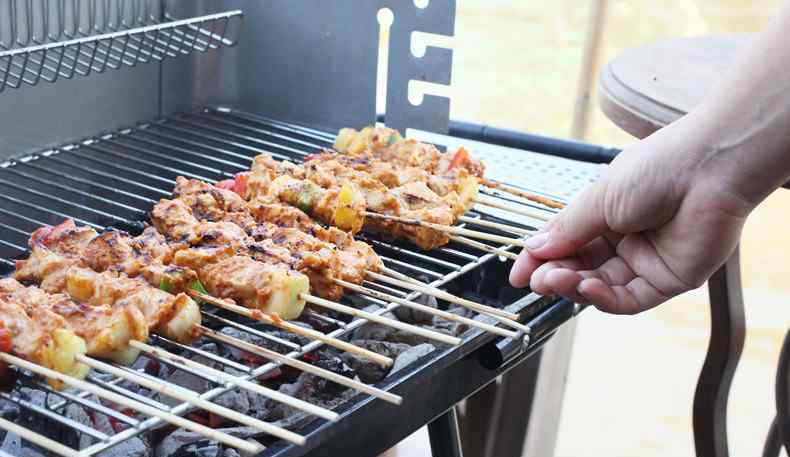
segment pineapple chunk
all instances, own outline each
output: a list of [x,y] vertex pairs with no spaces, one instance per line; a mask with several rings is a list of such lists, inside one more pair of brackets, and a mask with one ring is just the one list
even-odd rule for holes
[[[41,356],[41,364],[49,368],[69,376],[79,379],[84,379],[87,375],[89,371],[89,367],[76,360],[77,356],[86,355],[86,345],[84,340],[76,335],[71,330],[61,329],[55,329],[52,334],[52,340],[42,349]],[[64,384],[60,381],[52,379],[47,379],[48,383],[55,389],[60,390],[64,388]]]
[[474,204],[474,199],[478,194],[480,185],[477,177],[469,175],[459,183],[458,193],[461,201],[466,211],[470,210]]
[[143,315],[137,308],[131,307],[117,319],[113,319],[110,325],[102,330],[87,342],[87,354],[99,358],[107,359],[122,365],[131,365],[139,355],[139,350],[129,346],[129,340],[146,341],[149,333]]
[[271,314],[277,314],[283,319],[288,320],[298,318],[304,308],[305,302],[300,296],[300,294],[309,292],[309,279],[304,275],[294,275],[284,271],[272,273],[271,282],[274,286],[265,307],[262,311]]
[[356,189],[347,179],[343,184],[337,197],[333,218],[334,225],[340,229],[356,233],[362,228],[364,221],[364,216],[358,211],[361,207],[364,211],[365,206],[365,198],[358,189]]
[[350,128],[344,128],[339,131],[333,146],[338,152],[345,153],[358,132],[354,129]]
[[168,322],[161,326],[160,331],[164,336],[183,344],[188,344],[194,341],[199,335],[197,331],[198,326],[201,322],[201,314],[200,309],[197,303],[185,294],[181,293],[176,296],[174,305],[175,309],[174,314]]

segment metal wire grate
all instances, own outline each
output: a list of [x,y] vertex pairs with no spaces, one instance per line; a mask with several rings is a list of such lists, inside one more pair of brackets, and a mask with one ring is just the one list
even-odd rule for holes
[[[0,164],[0,266],[13,267],[13,258],[25,255],[28,235],[39,226],[59,223],[65,218],[100,229],[110,225],[123,227],[130,222],[147,219],[147,212],[157,200],[169,197],[178,175],[214,182],[248,169],[253,157],[265,150],[280,159],[297,160],[314,151],[332,145],[332,134],[224,109],[205,109],[198,112],[169,117],[27,156]],[[81,451],[81,455],[93,455],[161,424],[158,418],[129,418],[91,399],[83,393],[54,392],[45,385],[38,386],[63,399],[54,406],[30,408],[92,438],[93,444]],[[453,243],[429,253],[416,250],[411,247],[371,237],[367,239],[389,267],[423,278],[439,287],[497,257],[493,253],[482,253],[465,245]],[[111,435],[74,423],[61,414],[64,406],[76,402],[98,413],[111,416],[125,424],[125,430]],[[366,323],[364,319],[342,322],[323,316],[336,328],[327,335],[343,338]],[[299,358],[321,347],[322,343],[315,341],[302,345],[279,340],[289,350],[287,357]],[[371,282],[366,285],[406,299],[415,299],[419,294],[387,284]],[[275,338],[267,333],[224,318],[208,315],[207,318],[257,336]],[[242,379],[258,379],[281,365],[273,362],[253,369],[243,369]],[[120,386],[118,381],[92,376],[91,381],[134,398],[140,396]],[[195,392],[200,398],[211,400],[234,388],[231,384],[216,383],[207,392]],[[382,306],[375,314],[389,313],[400,305],[368,297],[357,298]],[[171,408],[154,402],[152,406],[166,409],[178,415],[186,414],[192,408],[185,402]],[[197,353],[199,349],[177,344],[155,336],[157,344]],[[27,407],[20,398],[7,393],[4,397]],[[464,336],[480,335],[481,330],[471,329]],[[219,362],[239,371],[231,362],[217,358]],[[477,317],[489,323],[496,323],[489,318]],[[493,245],[506,251],[510,247]],[[137,398],[150,403],[151,399]]]
[[180,20],[168,16],[158,1],[144,0],[74,0],[70,1],[62,0],[7,0],[0,7],[0,92],[8,88],[16,89],[24,84],[35,85],[42,81],[50,82],[98,73],[113,69],[192,54],[234,45],[241,26],[242,12],[238,10]]

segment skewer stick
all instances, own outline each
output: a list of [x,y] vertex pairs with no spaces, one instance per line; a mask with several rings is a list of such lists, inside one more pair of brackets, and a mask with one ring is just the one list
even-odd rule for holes
[[483,198],[478,196],[473,199],[474,202],[480,205],[486,206],[503,210],[535,219],[543,221],[549,221],[550,217],[540,213],[521,208],[519,208],[489,199]]
[[149,416],[155,417],[179,427],[184,428],[208,438],[252,454],[262,452],[263,446],[252,443],[197,423],[163,410],[148,405],[100,387],[82,380],[77,379],[6,353],[0,353],[0,360],[27,370],[47,378],[55,379],[67,385],[95,395],[122,406],[127,407]]
[[403,282],[384,276],[373,273],[370,275],[375,278],[401,287],[408,288],[460,305],[486,315],[509,327],[522,331],[528,334],[532,331],[528,326],[517,321],[518,315],[506,311],[477,303],[448,293],[440,289],[425,285],[418,285],[413,283]]
[[77,360],[93,368],[133,382],[148,389],[199,408],[225,418],[256,429],[300,446],[305,444],[306,439],[302,436],[284,429],[201,398],[194,392],[180,388],[176,388],[140,375],[136,373],[113,366],[79,354]]
[[498,223],[478,218],[466,216],[460,216],[458,219],[459,221],[484,227],[492,228],[521,235],[530,235],[535,234],[536,230],[525,229],[501,223]]
[[0,417],[0,428],[10,433],[13,433],[28,441],[56,454],[66,457],[79,457],[81,454],[77,451],[60,443],[7,420]]
[[394,278],[399,279],[403,281],[410,282],[418,284],[425,284],[413,278],[398,271],[385,266],[381,266],[380,271]]
[[552,208],[561,209],[565,207],[565,203],[537,194],[526,191],[500,182],[491,180],[485,180],[483,184],[493,189],[498,189],[503,191]]
[[394,404],[400,405],[403,399],[399,396],[368,385],[333,372],[310,364],[294,358],[286,356],[272,350],[241,340],[223,334],[201,326],[200,329],[204,335],[211,338],[237,348],[297,369],[323,378]]
[[227,383],[285,404],[308,413],[331,421],[335,421],[339,418],[339,414],[322,407],[314,405],[299,399],[284,394],[261,385],[202,364],[188,358],[177,355],[156,347],[137,341],[133,340],[129,342],[130,346],[134,347],[146,353],[162,359],[182,364],[197,371],[203,371],[223,383]]
[[454,235],[449,236],[450,239],[459,243],[467,245],[486,252],[496,254],[496,255],[515,260],[519,256],[512,252],[503,250],[474,240],[465,237]]
[[371,313],[318,297],[306,294],[301,294],[301,296],[306,302],[360,318],[366,319],[369,321],[374,322],[408,332],[451,345],[458,345],[463,341],[459,338],[406,323],[379,315]]
[[426,285],[420,285],[402,281],[372,272],[367,272],[368,275],[377,280],[401,287],[413,290],[460,305],[479,312],[491,315],[495,315],[513,320],[517,320],[519,315],[489,306],[480,304],[451,294],[443,290]]
[[345,341],[332,337],[320,332],[295,325],[283,320],[277,316],[272,316],[256,309],[252,309],[240,306],[227,299],[223,300],[191,290],[186,293],[195,298],[217,307],[222,308],[249,318],[257,320],[301,336],[317,340],[329,345],[350,353],[369,359],[385,367],[390,367],[393,363],[393,359],[354,345]]
[[334,281],[345,288],[383,300],[399,304],[413,309],[440,317],[445,319],[462,323],[471,327],[475,327],[498,335],[510,338],[514,338],[518,336],[516,332],[500,328],[493,325],[472,319],[415,302],[403,299],[389,294],[341,280],[335,279]]
[[[511,327],[529,334],[531,330],[529,327],[516,321],[517,315],[500,310],[496,308],[491,308],[497,311],[508,314],[508,316],[503,316],[482,310],[475,310],[490,317],[507,326]],[[385,267],[386,268],[381,270],[398,279],[409,284],[400,286],[408,288],[410,284],[426,288],[430,288],[440,293],[443,293],[461,300],[461,298],[448,293],[447,292],[424,283],[414,278],[404,275]],[[389,273],[395,273],[403,278],[398,278],[397,276]],[[366,273],[370,274],[375,272],[366,271]],[[481,304],[477,304],[478,306],[487,307]],[[386,278],[382,280],[386,282]],[[426,293],[426,295],[432,295],[427,293]],[[514,316],[516,317],[507,317],[509,316]]]
[[361,212],[367,217],[374,217],[382,219],[390,220],[410,225],[414,225],[433,229],[451,234],[463,235],[474,238],[483,239],[509,245],[513,245],[521,247],[525,247],[525,240],[506,237],[477,231],[459,227],[432,223],[410,218],[398,216],[387,215],[366,211]]

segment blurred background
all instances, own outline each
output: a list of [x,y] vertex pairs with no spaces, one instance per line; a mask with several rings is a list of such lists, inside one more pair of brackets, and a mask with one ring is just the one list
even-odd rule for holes
[[[607,456],[694,456],[691,417],[691,406],[696,381],[707,346],[709,327],[706,289],[701,289],[684,295],[652,311],[633,317],[610,317],[592,309],[582,314],[577,329],[555,456],[560,457]],[[583,0],[458,0],[454,54],[451,118],[560,137],[569,137],[587,23],[592,2]],[[770,197],[751,215],[743,236],[741,255],[747,329],[744,353],[735,376],[729,406],[730,454],[738,456],[759,456],[774,410],[773,384],[781,339],[790,324],[790,234],[790,191],[779,191]],[[621,0],[608,2],[599,67],[629,47],[668,37],[755,32],[763,27],[781,0]],[[594,93],[586,141],[623,148],[633,140],[601,114]],[[399,447],[397,456],[430,456],[426,433],[421,431]]]

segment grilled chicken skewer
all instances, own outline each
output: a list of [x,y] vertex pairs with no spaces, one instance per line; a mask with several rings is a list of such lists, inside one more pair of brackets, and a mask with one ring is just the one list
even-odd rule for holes
[[[312,161],[300,166],[274,160],[267,155],[259,155],[254,160],[250,174],[238,174],[235,190],[242,192],[242,196],[247,199],[261,198],[265,201],[280,201],[299,207],[326,223],[354,232],[364,225],[367,229],[383,233],[394,238],[405,238],[425,249],[431,249],[445,244],[449,241],[446,235],[439,231],[374,219],[369,221],[364,215],[365,210],[385,214],[394,214],[444,225],[449,225],[466,210],[455,192],[440,198],[423,183],[415,182],[396,188],[390,189],[367,173],[355,170],[336,162],[332,163]],[[338,194],[338,203],[349,202],[342,213],[336,214],[334,218],[327,218],[322,207],[323,199],[314,197],[324,190],[339,187],[344,191]]]
[[[128,346],[130,340],[147,341],[149,333],[148,325],[142,313],[135,306],[123,306],[113,307],[105,305],[91,305],[74,300],[64,294],[50,294],[39,288],[32,286],[26,287],[13,278],[0,279],[0,297],[8,302],[21,306],[30,316],[45,313],[60,325],[74,333],[85,341],[86,349],[85,354],[96,357],[109,359],[124,364],[130,363],[136,358],[137,352]],[[52,316],[57,314],[58,318]]]
[[[7,300],[0,293],[0,352],[13,354],[25,360],[77,379],[82,379],[87,375],[89,368],[76,360],[76,356],[87,352],[85,341],[74,333],[62,317],[52,312],[46,307],[33,307],[28,309],[24,306]],[[50,377],[46,379],[52,387],[59,390],[63,388],[63,383]]]
[[[83,266],[92,262],[84,260],[83,253],[91,252],[91,243],[96,237],[96,232],[86,227],[76,227],[71,220],[57,226],[39,228],[31,237],[30,244],[31,254],[27,260],[17,262],[17,268],[13,276],[20,281],[37,282],[44,291],[52,293],[66,293],[76,300],[92,306],[107,306],[118,309],[129,308],[126,321],[115,320],[118,330],[126,323],[125,333],[129,335],[140,335],[139,317],[134,317],[134,309],[141,315],[147,328],[179,342],[192,342],[198,335],[196,330],[201,321],[200,310],[196,303],[184,293],[173,295],[150,285],[142,278],[133,278],[117,271],[98,272]],[[129,363],[137,357],[137,352],[131,349],[119,338],[116,351],[108,351],[106,357],[121,363]]]
[[231,222],[242,228],[247,235],[256,242],[272,240],[275,245],[289,251],[291,257],[281,256],[282,260],[287,262],[295,269],[310,277],[311,292],[325,299],[336,300],[342,297],[343,289],[335,284],[334,279],[339,279],[358,284],[362,283],[367,271],[382,272],[383,262],[367,243],[354,240],[352,236],[333,227],[326,229],[315,223],[299,209],[278,203],[257,202],[249,204],[234,192],[197,180],[178,177],[173,196],[187,205],[195,217],[211,222]]
[[473,159],[463,146],[453,153],[443,153],[433,146],[413,139],[403,139],[397,131],[389,128],[368,126],[359,131],[348,128],[340,129],[333,147],[339,152],[353,156],[369,155],[396,166],[420,169],[437,176],[451,176],[461,170],[479,179],[480,183],[493,189],[497,189],[543,205],[553,209],[560,209],[566,206],[562,202],[488,179],[484,178],[484,165],[479,161]]

